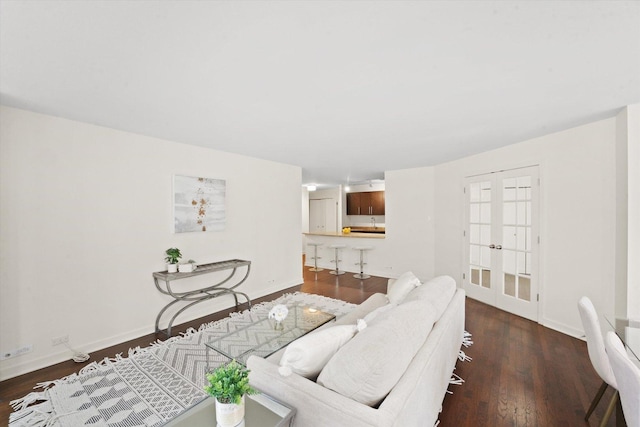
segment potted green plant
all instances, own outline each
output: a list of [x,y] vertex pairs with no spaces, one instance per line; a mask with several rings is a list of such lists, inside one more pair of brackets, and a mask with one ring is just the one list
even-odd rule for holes
[[249,385],[249,380],[248,375],[250,371],[234,360],[225,365],[222,365],[213,371],[206,374],[206,378],[208,383],[204,388],[207,393],[216,399],[216,418],[217,422],[220,427],[233,427],[241,423],[244,418],[245,408],[245,395],[252,395],[258,392]]
[[167,273],[173,273],[177,272],[178,265],[179,259],[183,256],[178,248],[170,248],[165,251],[166,255],[165,260],[167,263]]

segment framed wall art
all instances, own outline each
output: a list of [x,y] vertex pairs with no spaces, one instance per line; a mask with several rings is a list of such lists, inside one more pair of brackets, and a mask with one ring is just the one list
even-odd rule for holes
[[218,179],[175,175],[173,184],[174,192],[173,198],[174,214],[174,233],[218,231],[224,230],[226,219],[225,197],[226,189],[226,181]]

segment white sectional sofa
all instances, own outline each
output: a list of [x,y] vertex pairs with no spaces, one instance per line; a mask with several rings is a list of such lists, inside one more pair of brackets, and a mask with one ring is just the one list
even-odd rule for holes
[[[457,289],[453,279],[446,276],[437,277],[423,284],[413,282],[409,286],[403,275],[397,282],[390,280],[387,295],[375,294],[346,315],[318,330],[298,340],[266,359],[254,356],[249,358],[250,381],[253,386],[296,409],[294,426],[309,427],[433,426],[437,421],[439,412],[455,366],[464,335],[465,295],[463,289]],[[360,331],[356,332],[357,319],[366,319],[366,329],[360,321]]]

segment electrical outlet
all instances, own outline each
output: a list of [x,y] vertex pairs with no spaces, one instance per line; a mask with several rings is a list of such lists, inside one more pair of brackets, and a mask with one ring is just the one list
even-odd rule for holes
[[0,355],[0,360],[3,360],[21,355],[32,351],[32,344],[30,344],[19,348],[4,352],[3,351]]
[[68,343],[69,339],[69,336],[67,335],[63,335],[65,336],[55,337],[57,338],[52,338],[52,346],[55,346],[63,344]]

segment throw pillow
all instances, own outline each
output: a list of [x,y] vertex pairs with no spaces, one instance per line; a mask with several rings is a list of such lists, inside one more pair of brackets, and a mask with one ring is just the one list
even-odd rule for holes
[[279,370],[282,376],[287,376],[294,372],[307,378],[315,378],[333,355],[337,352],[339,348],[351,339],[357,331],[356,326],[352,325],[339,325],[319,330],[304,336],[294,341],[288,345],[280,361],[281,368]]
[[424,302],[416,301],[394,307],[344,345],[329,361],[319,375],[317,383],[344,396],[373,407],[383,400],[400,379],[416,354],[427,338],[433,326],[434,320],[432,310],[423,310]]
[[395,304],[399,304],[405,298],[407,294],[415,288],[420,285],[420,281],[411,271],[403,273],[392,285],[390,285],[387,291],[387,296],[390,303]]

